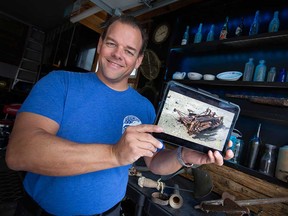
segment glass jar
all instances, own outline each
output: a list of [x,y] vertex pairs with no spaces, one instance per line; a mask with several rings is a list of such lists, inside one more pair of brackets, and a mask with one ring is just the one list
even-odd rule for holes
[[273,145],[269,144],[266,144],[265,147],[265,152],[261,158],[260,165],[259,173],[260,172],[270,176],[274,176],[274,174],[276,163],[276,153],[277,147]]

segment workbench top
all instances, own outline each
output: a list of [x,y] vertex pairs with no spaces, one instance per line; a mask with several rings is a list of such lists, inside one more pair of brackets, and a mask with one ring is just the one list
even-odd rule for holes
[[[141,188],[138,184],[138,177],[134,176],[130,176],[128,185],[126,197],[132,200],[136,205],[136,210],[135,215],[140,216],[144,212],[148,215],[154,216],[159,215],[163,216],[168,215],[194,216],[211,215],[215,216],[226,215],[223,213],[207,213],[200,210],[194,209],[194,206],[200,204],[201,201],[218,199],[221,198],[217,194],[212,192],[206,196],[200,199],[195,199],[192,192],[179,191],[183,199],[183,205],[181,208],[177,209],[172,208],[169,204],[167,205],[163,205],[157,204],[153,201],[151,196],[153,192],[158,192],[157,189],[151,188]],[[165,185],[173,187],[176,183],[182,189],[194,190],[193,186],[194,182],[182,176],[178,175],[166,181],[164,181]],[[143,172],[141,176],[157,181],[161,177],[148,172]],[[169,195],[173,194],[173,189],[166,188],[163,192]]]

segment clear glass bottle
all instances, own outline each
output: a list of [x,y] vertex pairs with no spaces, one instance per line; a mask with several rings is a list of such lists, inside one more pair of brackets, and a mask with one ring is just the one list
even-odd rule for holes
[[187,26],[182,39],[181,44],[182,45],[186,45],[188,43],[189,39],[189,26]]
[[265,60],[260,60],[258,65],[256,67],[254,75],[253,81],[258,81],[256,82],[261,81],[259,82],[265,81],[266,73],[266,69]]
[[202,39],[202,25],[204,24],[200,23],[198,29],[197,33],[195,34],[194,43],[200,43]]
[[207,33],[207,37],[206,41],[213,41],[214,39],[214,30],[215,26],[213,23],[210,28],[210,30],[208,34]]
[[228,25],[229,17],[227,16],[224,24],[220,33],[219,39],[222,40],[227,39],[228,33]]
[[276,68],[275,67],[271,67],[267,75],[267,82],[274,82],[275,81],[276,73]]
[[254,65],[253,58],[249,58],[249,60],[245,65],[243,77],[243,81],[252,81],[252,79],[254,71]]
[[276,163],[276,153],[277,147],[273,145],[269,144],[266,144],[265,147],[265,152],[261,158],[259,172],[270,176],[274,176],[275,169]]
[[249,35],[254,35],[258,34],[260,22],[259,19],[259,13],[260,13],[258,9],[255,14],[254,20],[250,27]]
[[244,19],[242,16],[241,21],[241,22],[237,27],[235,31],[235,35],[237,36],[241,36],[243,34],[244,28]]
[[275,10],[273,18],[270,22],[269,25],[268,32],[278,32],[278,31],[280,24],[279,17],[279,13],[280,12],[276,11]]

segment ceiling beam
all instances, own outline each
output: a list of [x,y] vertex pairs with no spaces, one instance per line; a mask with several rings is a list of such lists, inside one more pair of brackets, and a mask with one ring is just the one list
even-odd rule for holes
[[95,5],[95,6],[92,7],[76,15],[71,17],[70,20],[73,23],[80,21],[94,14],[96,14],[96,13],[101,11],[102,9],[99,7]]
[[121,11],[119,8],[113,8],[111,7],[103,1],[101,0],[89,0],[92,2],[97,5],[97,6],[101,8],[109,14],[113,16],[113,15],[117,15],[117,16],[121,15],[122,12]]
[[151,7],[149,7],[141,9],[128,13],[126,14],[129,15],[136,17],[139,16],[143,14],[154,10],[165,6],[176,2],[180,0],[164,0],[162,1],[157,1],[151,4]]

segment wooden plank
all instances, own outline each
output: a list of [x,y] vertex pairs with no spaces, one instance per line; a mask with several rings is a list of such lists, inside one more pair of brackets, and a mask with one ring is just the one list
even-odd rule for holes
[[99,18],[104,16],[102,14],[98,16],[98,12],[97,14],[92,15],[88,17],[87,18],[80,21],[80,23],[93,30],[100,34],[102,33],[103,29],[101,28],[101,24],[106,21],[105,20],[107,19]]
[[[221,194],[225,191],[235,196],[237,200],[254,199],[267,198],[288,197],[288,189],[268,182],[258,178],[251,176],[247,174],[226,166],[206,165],[199,167],[209,172],[213,180],[214,187],[213,191],[219,194]],[[288,203],[275,203],[277,204],[256,205],[247,207],[252,211],[256,213],[260,213],[261,211],[261,216],[271,216],[269,215],[278,216],[288,215]]]

